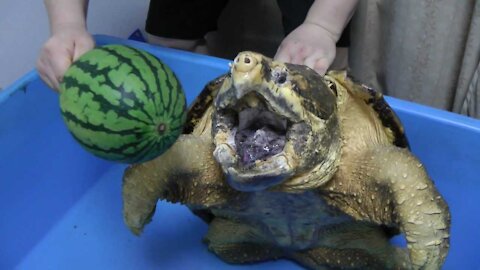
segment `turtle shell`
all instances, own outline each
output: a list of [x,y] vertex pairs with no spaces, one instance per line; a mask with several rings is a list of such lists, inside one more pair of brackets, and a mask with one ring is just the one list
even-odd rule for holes
[[208,108],[212,105],[215,98],[225,78],[229,74],[224,74],[209,82],[200,93],[192,103],[187,113],[187,119],[184,128],[183,133],[188,134],[192,133],[195,127],[198,123]]
[[370,106],[377,114],[378,118],[380,119],[383,126],[391,131],[394,136],[393,144],[399,147],[404,148],[409,148],[409,143],[407,137],[406,137],[404,128],[400,120],[397,115],[384,98],[383,94],[364,84],[359,82],[355,79],[348,75],[349,79],[362,87],[355,88],[358,92],[362,92],[358,96],[364,100],[366,104]]

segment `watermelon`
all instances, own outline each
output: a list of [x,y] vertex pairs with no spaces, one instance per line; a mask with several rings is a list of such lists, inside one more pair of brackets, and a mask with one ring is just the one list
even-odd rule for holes
[[104,159],[126,163],[141,163],[152,159],[162,154],[173,144],[181,133],[186,119],[186,99],[180,83],[173,71],[164,63],[152,55],[142,50],[123,45],[106,45],[94,49],[83,55],[68,68],[60,86],[60,106],[62,115],[68,129],[78,143],[91,153]]

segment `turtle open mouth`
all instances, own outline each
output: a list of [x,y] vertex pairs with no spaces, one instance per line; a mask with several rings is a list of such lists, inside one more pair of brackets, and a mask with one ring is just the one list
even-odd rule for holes
[[253,164],[258,160],[265,160],[270,157],[282,152],[286,142],[286,137],[289,121],[285,118],[268,109],[268,105],[260,95],[252,94],[238,102],[235,108],[238,126],[234,127],[234,141],[239,163],[244,167],[248,167]]

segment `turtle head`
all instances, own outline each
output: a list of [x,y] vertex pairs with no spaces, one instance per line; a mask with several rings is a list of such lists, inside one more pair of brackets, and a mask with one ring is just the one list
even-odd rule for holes
[[219,91],[214,103],[213,124],[212,130],[215,146],[214,156],[228,177],[229,184],[235,189],[243,191],[256,191],[268,189],[299,190],[321,185],[333,175],[339,150],[339,131],[336,111],[336,95],[320,75],[308,67],[278,62],[254,52],[241,52],[231,65],[230,72]]

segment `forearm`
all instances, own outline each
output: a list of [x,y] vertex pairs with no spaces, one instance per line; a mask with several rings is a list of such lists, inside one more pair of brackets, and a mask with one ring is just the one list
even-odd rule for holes
[[44,0],[45,4],[48,14],[50,25],[50,29],[52,34],[61,29],[65,25],[77,26],[86,28],[86,20],[88,4],[88,0]]
[[309,23],[317,25],[325,29],[332,34],[332,38],[336,41],[339,39],[343,30],[351,18],[355,10],[358,0],[315,0],[310,9],[305,19],[305,23]]

